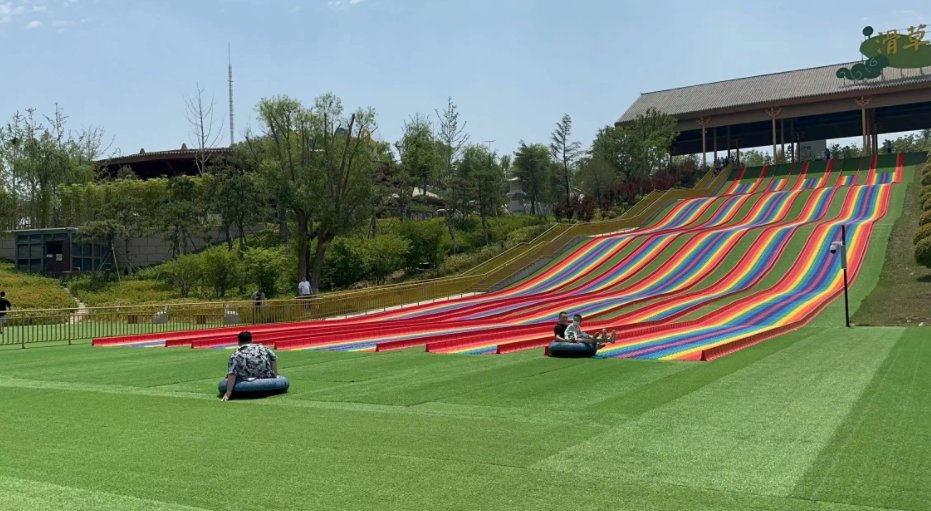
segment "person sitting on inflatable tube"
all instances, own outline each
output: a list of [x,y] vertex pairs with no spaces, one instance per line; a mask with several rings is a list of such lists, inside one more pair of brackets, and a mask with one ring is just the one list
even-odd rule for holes
[[568,312],[563,311],[558,314],[558,318],[557,323],[554,327],[555,342],[568,342],[565,336],[566,329],[569,325]]
[[564,337],[567,342],[578,342],[592,344],[598,349],[602,348],[607,343],[614,343],[616,339],[616,331],[612,331],[609,337],[604,329],[592,336],[582,330],[582,316],[576,313],[573,317],[573,323],[566,328]]
[[277,362],[277,357],[274,352],[265,346],[258,344],[252,344],[252,334],[248,330],[238,333],[238,341],[239,347],[231,356],[228,363],[227,381],[226,390],[221,399],[227,402],[231,397],[237,380],[259,379],[273,379],[278,377]]

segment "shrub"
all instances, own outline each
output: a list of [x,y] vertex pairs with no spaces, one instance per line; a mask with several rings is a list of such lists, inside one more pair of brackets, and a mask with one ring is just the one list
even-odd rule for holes
[[425,222],[405,222],[397,227],[397,232],[399,236],[407,240],[409,244],[409,249],[405,258],[404,265],[408,270],[416,270],[421,263],[428,263],[433,269],[439,265],[443,257],[443,240],[446,229],[443,224],[435,221],[427,221]]
[[39,275],[15,271],[13,263],[0,263],[0,289],[6,292],[8,298],[13,304],[14,310],[71,308],[75,306],[74,300],[70,297],[68,292],[61,284],[59,280]]
[[923,175],[921,183],[923,186],[927,186],[931,185],[931,173],[927,172],[923,174]]
[[177,288],[182,298],[188,297],[192,289],[202,281],[204,272],[204,260],[201,254],[188,254],[167,262],[163,266],[163,270],[167,277]]
[[227,291],[240,286],[242,282],[242,263],[237,252],[228,250],[226,246],[215,246],[206,250],[201,254],[204,274],[204,281],[213,291],[216,297],[221,298],[226,296]]
[[922,209],[925,211],[931,211],[931,197],[927,197],[922,204]]
[[95,287],[85,286],[83,281],[73,282],[70,286],[71,290],[85,304],[92,307],[103,306],[143,304],[161,304],[179,300],[179,295],[176,288],[170,282],[164,282],[153,279],[133,278],[124,279],[119,283],[113,282],[103,287]]
[[923,226],[927,224],[931,224],[931,211],[925,211],[921,216],[919,222],[919,226]]
[[377,283],[383,283],[388,275],[403,268],[410,249],[410,244],[408,240],[392,234],[375,237],[364,242],[365,251],[368,255],[370,272],[369,277]]
[[352,237],[337,237],[331,243],[326,253],[325,268],[326,280],[331,286],[344,287],[365,279],[369,274],[371,265],[368,254],[360,238]]
[[924,186],[921,190],[919,195],[920,199],[922,202],[926,200],[931,197],[931,186]]
[[286,273],[287,264],[285,254],[279,248],[267,248],[253,247],[246,250],[243,254],[243,270],[250,282],[263,291],[267,298],[271,298],[277,295],[279,290],[279,276]]
[[924,238],[915,246],[915,259],[918,264],[931,268],[931,238]]
[[549,226],[544,224],[533,225],[514,230],[508,233],[505,243],[508,246],[512,246],[519,243],[529,242],[541,234]]
[[922,239],[931,238],[931,224],[926,224],[919,227],[914,236],[913,242],[916,246]]

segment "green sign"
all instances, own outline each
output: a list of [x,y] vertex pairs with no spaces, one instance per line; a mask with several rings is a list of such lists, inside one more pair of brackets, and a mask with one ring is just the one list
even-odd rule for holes
[[837,77],[842,79],[859,80],[877,78],[882,74],[882,70],[887,67],[899,69],[920,68],[931,66],[931,44],[925,40],[926,24],[908,27],[907,33],[901,33],[897,30],[891,30],[875,35],[872,27],[866,26],[862,32],[866,38],[860,46],[860,53],[868,59],[852,66],[838,69]]

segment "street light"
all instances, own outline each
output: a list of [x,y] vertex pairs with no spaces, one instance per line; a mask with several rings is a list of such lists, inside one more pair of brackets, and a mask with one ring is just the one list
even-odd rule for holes
[[849,309],[848,288],[847,258],[846,247],[846,230],[844,225],[841,225],[841,241],[835,241],[830,244],[830,252],[833,254],[840,254],[841,267],[843,271],[844,285],[845,322],[846,327],[850,327]]

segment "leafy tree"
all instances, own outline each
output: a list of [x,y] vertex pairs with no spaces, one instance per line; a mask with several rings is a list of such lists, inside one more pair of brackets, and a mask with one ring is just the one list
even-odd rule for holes
[[242,263],[236,253],[221,246],[214,246],[197,255],[202,258],[203,270],[203,278],[206,284],[212,288],[216,298],[224,298],[228,290],[240,286],[243,272]]
[[399,234],[409,242],[410,247],[405,262],[405,268],[411,271],[417,269],[421,263],[427,263],[434,268],[440,265],[442,257],[443,226],[435,221],[428,221],[424,222],[410,222],[402,224],[399,228]]
[[281,241],[286,244],[290,241],[288,214],[294,214],[297,229],[298,277],[308,276],[311,262],[311,245],[313,237],[314,208],[320,199],[319,195],[324,177],[315,161],[319,159],[318,150],[323,150],[316,143],[319,137],[320,127],[311,110],[304,107],[298,100],[285,96],[262,99],[256,108],[264,130],[264,137],[257,139],[247,137],[247,145],[259,164],[266,189],[273,190]]
[[640,181],[661,169],[668,156],[669,147],[678,135],[676,118],[654,109],[650,109],[636,117],[630,126],[622,127],[608,126],[600,129],[592,146],[592,156],[610,163],[618,174],[623,176],[627,182]]
[[901,136],[892,141],[893,149],[894,152],[931,152],[931,129],[924,129],[916,133],[913,133]]
[[188,254],[176,258],[165,263],[162,267],[169,280],[178,287],[181,298],[187,298],[194,287],[203,279],[204,269],[203,259],[200,254]]
[[228,247],[232,251],[233,245],[232,227],[235,227],[242,251],[247,245],[245,226],[262,219],[266,199],[256,177],[258,166],[256,160],[250,157],[244,145],[239,145],[234,150],[233,156],[217,165],[211,167],[205,183],[210,210],[219,215],[221,226],[225,233]]
[[489,244],[489,232],[488,217],[496,213],[506,201],[506,184],[503,171],[497,160],[496,155],[481,146],[473,145],[466,148],[460,166],[459,174],[464,183],[460,185],[459,189],[466,194],[468,204],[473,205],[478,211],[482,223],[484,244]]
[[271,298],[277,295],[279,290],[278,285],[280,275],[285,272],[286,262],[285,256],[280,249],[271,248],[249,247],[243,254],[243,268],[247,277],[252,283],[256,284],[258,289],[262,290],[267,297]]
[[75,137],[67,127],[67,117],[57,105],[52,116],[39,116],[34,109],[27,109],[25,114],[17,112],[11,121],[0,129],[0,183],[7,193],[12,206],[2,212],[6,224],[11,228],[40,228],[49,227],[57,223],[56,210],[60,185],[90,182],[94,176],[94,160],[102,153],[102,131],[97,128],[81,131]]
[[418,183],[422,194],[426,194],[428,187],[429,180],[436,175],[438,159],[437,146],[434,140],[433,128],[428,117],[416,113],[409,121],[404,124],[402,139],[395,145],[399,153],[400,165],[397,185],[398,197],[402,220],[407,218],[409,213],[408,209],[414,182]]
[[571,219],[572,208],[570,206],[571,191],[570,186],[571,174],[575,167],[581,152],[581,144],[576,141],[571,141],[571,127],[572,121],[569,113],[564,115],[557,125],[551,136],[550,150],[553,160],[557,162],[560,168],[562,174],[561,179],[563,186],[563,192],[566,211]]
[[166,238],[171,244],[173,256],[185,255],[189,242],[192,248],[195,246],[193,235],[201,226],[201,199],[198,195],[197,182],[194,178],[187,176],[176,176],[168,179],[167,196],[163,201],[162,214],[162,226],[166,233]]
[[391,273],[403,268],[405,260],[410,251],[410,242],[403,238],[392,234],[376,236],[365,243],[366,250],[369,254],[370,268],[370,275],[377,284],[383,283]]
[[746,167],[761,167],[765,165],[771,165],[773,162],[771,155],[752,149],[741,152],[741,163]]
[[585,160],[578,175],[580,188],[586,197],[591,197],[604,207],[610,207],[611,196],[611,192],[617,177],[611,164],[600,157],[596,157]]
[[461,188],[467,184],[455,171],[462,151],[468,142],[469,136],[465,131],[467,123],[460,122],[458,109],[450,96],[445,110],[435,112],[439,123],[437,137],[438,157],[440,161],[439,175],[437,181],[440,191],[440,195],[445,204],[445,213],[446,223],[452,243],[452,254],[459,252],[459,244],[457,239],[454,220],[457,209],[462,197],[469,193]]
[[365,240],[355,237],[337,237],[332,243],[327,255],[327,275],[332,285],[339,287],[345,287],[364,279],[370,274],[372,262],[371,257],[371,252],[367,250],[367,244],[369,240]]
[[837,159],[843,159],[856,158],[861,155],[861,148],[855,144],[846,145],[842,146],[836,143],[830,146],[830,150],[832,158]]
[[527,145],[522,140],[515,155],[514,164],[516,174],[522,185],[523,191],[531,202],[531,214],[540,214],[539,203],[548,202],[552,195],[552,183],[553,167],[548,146],[540,144]]
[[311,147],[319,147],[322,151],[315,153],[315,161],[321,170],[323,178],[315,205],[317,209],[316,242],[311,280],[312,287],[318,291],[321,272],[327,246],[336,236],[350,231],[368,216],[373,189],[372,184],[377,165],[370,134],[376,130],[374,109],[358,110],[346,120],[342,118],[342,105],[338,98],[330,93],[316,99],[314,111],[320,130]]

